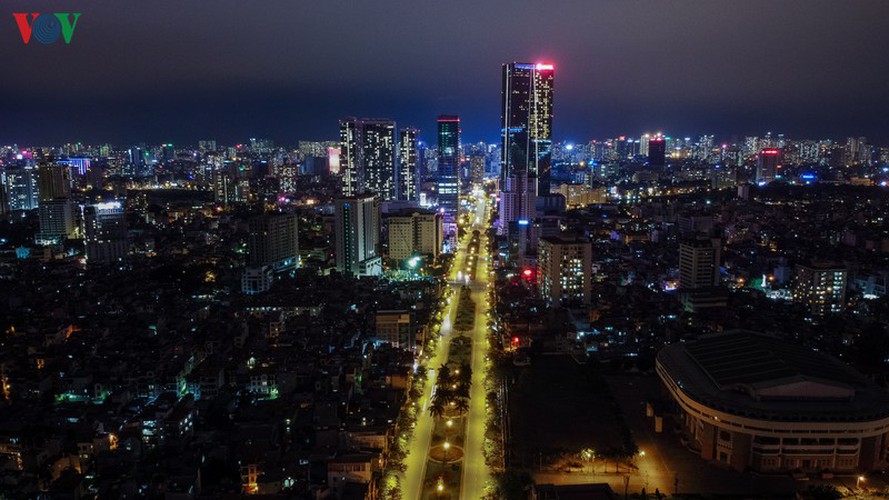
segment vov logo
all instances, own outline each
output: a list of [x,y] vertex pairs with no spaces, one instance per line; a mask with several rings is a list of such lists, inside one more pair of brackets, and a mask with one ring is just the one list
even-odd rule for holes
[[42,44],[47,45],[57,42],[60,37],[64,39],[65,44],[70,44],[79,18],[82,13],[57,13],[51,14],[29,13],[13,13],[24,44],[29,44],[32,37]]

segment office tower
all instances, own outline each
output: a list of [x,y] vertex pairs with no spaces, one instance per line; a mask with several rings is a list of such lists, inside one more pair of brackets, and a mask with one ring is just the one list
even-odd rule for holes
[[538,242],[538,256],[537,277],[540,291],[542,298],[555,307],[589,305],[591,297],[592,258],[592,247],[590,242],[579,238],[541,237]]
[[297,267],[299,260],[298,225],[298,218],[296,214],[265,214],[250,219],[248,226],[248,255],[247,264],[252,267],[269,266],[278,272]]
[[666,161],[666,138],[659,136],[657,137],[651,137],[648,141],[647,150],[648,148],[648,161],[650,165],[665,165]]
[[699,236],[684,239],[680,242],[679,257],[679,289],[687,290],[717,286],[720,280],[719,271],[719,265],[721,257],[721,240],[717,238],[711,238]]
[[508,233],[509,225],[517,221],[531,222],[536,216],[536,191],[533,178],[529,177],[528,172],[520,171],[508,177],[500,195],[499,218],[499,226],[498,231],[502,234]]
[[176,159],[176,154],[174,145],[171,143],[166,143],[161,146],[161,156],[164,162],[172,161]]
[[250,138],[249,141],[251,151],[258,153],[266,154],[270,153],[274,148],[274,143],[271,139],[257,138]]
[[419,160],[418,141],[419,131],[414,128],[404,128],[399,131],[399,166],[400,170],[399,187],[399,194],[398,198],[402,200],[415,201],[418,199],[419,182]]
[[808,308],[811,313],[816,316],[823,316],[845,310],[846,289],[848,274],[847,269],[843,266],[828,262],[813,262],[808,264],[800,264],[796,266],[793,284],[793,301]]
[[336,266],[338,271],[355,276],[379,276],[382,272],[382,263],[380,253],[380,206],[378,198],[372,195],[349,197],[336,200],[335,207]]
[[871,148],[867,143],[867,137],[849,137],[847,139],[845,151],[846,163],[848,165],[852,165],[871,162]]
[[460,132],[460,121],[458,116],[442,115],[438,117],[438,168],[436,185],[438,194],[439,205],[451,213],[456,213],[458,207],[460,183],[459,166]]
[[201,153],[204,154],[216,151],[217,147],[215,140],[202,140],[198,142],[198,148]]
[[39,192],[36,171],[32,169],[24,168],[12,168],[2,172],[1,176],[6,193],[6,200],[9,212],[24,211],[32,210],[37,208],[39,203]]
[[340,121],[341,156],[340,160],[343,173],[342,190],[344,196],[349,197],[366,192],[377,194],[381,200],[386,201],[397,199],[398,173],[396,158],[396,133],[395,122],[388,120],[373,120],[349,118]]
[[388,258],[403,262],[415,256],[424,255],[435,258],[441,253],[444,240],[443,217],[440,212],[405,212],[388,217]]
[[768,183],[774,181],[776,178],[780,155],[780,150],[771,148],[761,150],[758,160],[756,174],[756,179],[757,183]]
[[550,179],[552,135],[552,122],[554,67],[550,64],[511,63],[503,65],[501,130],[502,136],[501,165],[501,183],[505,184],[507,178],[519,171],[526,171],[535,181],[535,193],[550,193]]
[[84,225],[86,258],[88,265],[106,265],[125,260],[128,253],[127,227],[124,206],[118,201],[101,202],[84,206]]
[[73,205],[69,199],[62,198],[52,200],[41,201],[38,208],[39,230],[36,240],[38,244],[45,245],[58,244],[63,243],[65,239],[72,238],[76,236]]
[[486,160],[485,156],[480,154],[471,156],[470,161],[470,179],[473,184],[481,184],[484,179]]
[[649,153],[649,142],[652,136],[649,134],[643,134],[640,140],[639,154],[644,157],[647,157]]
[[70,197],[71,189],[71,181],[70,170],[67,165],[62,164],[58,164],[53,161],[49,161],[40,165],[37,170],[38,178],[38,189],[40,197],[40,201],[48,201],[58,199],[66,199]]
[[145,143],[129,148],[129,163],[128,174],[132,176],[145,176],[149,174],[148,161],[149,153],[146,148]]

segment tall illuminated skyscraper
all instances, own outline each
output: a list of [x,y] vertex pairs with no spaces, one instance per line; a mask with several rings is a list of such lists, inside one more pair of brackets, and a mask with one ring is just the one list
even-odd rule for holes
[[418,199],[418,190],[419,158],[418,141],[419,131],[414,128],[404,128],[399,131],[399,166],[400,170],[399,187],[399,199],[404,200],[413,201]]
[[458,205],[460,181],[459,176],[460,121],[459,116],[441,115],[438,119],[438,142],[439,158],[437,178],[437,185],[439,204],[447,210],[456,213]]
[[37,178],[37,174],[34,169],[24,168],[11,168],[0,173],[0,181],[4,183],[6,194],[6,203],[10,212],[25,211],[36,209],[39,203],[39,194]]
[[87,261],[89,265],[106,264],[112,264],[126,259],[128,252],[128,240],[125,210],[121,201],[111,201],[87,205],[84,208],[84,224],[85,246]]
[[770,149],[763,149],[759,154],[756,172],[756,181],[759,183],[768,183],[773,181],[776,179],[780,158],[780,149],[768,148]]
[[335,201],[335,245],[336,269],[342,273],[355,276],[379,276],[382,272],[382,261],[380,251],[380,204],[376,197],[371,194],[339,199]]
[[395,122],[390,120],[372,120],[348,118],[340,122],[341,166],[343,172],[342,191],[344,196],[352,196],[365,192],[371,192],[379,196],[384,201],[397,199],[398,171],[396,164],[396,129]]
[[501,180],[502,184],[517,171],[526,171],[530,177],[536,178],[537,193],[548,194],[550,190],[553,102],[554,67],[550,64],[508,63],[503,65],[502,84],[502,123]]

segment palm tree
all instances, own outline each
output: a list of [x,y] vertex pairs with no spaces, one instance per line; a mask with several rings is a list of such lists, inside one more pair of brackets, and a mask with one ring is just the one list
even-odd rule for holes
[[472,369],[468,363],[462,363],[459,369],[459,383],[468,387],[471,387],[472,383]]
[[468,411],[470,406],[468,398],[461,397],[456,399],[454,404],[453,409],[461,414]]
[[452,382],[452,378],[449,367],[443,363],[439,369],[439,373],[437,379],[437,384],[440,386],[449,386]]
[[437,419],[444,415],[445,409],[446,408],[445,403],[437,399],[433,399],[429,407],[429,412],[432,417]]

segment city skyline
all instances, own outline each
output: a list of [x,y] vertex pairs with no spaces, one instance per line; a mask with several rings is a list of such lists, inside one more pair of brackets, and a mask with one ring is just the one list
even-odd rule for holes
[[[384,6],[271,2],[261,10],[230,0],[216,4],[213,13],[196,4],[178,3],[162,10],[134,2],[112,9],[100,2],[84,6],[77,36],[69,46],[23,46],[15,29],[0,30],[0,40],[16,73],[0,83],[0,105],[7,118],[0,127],[0,143],[114,142],[191,142],[207,136],[234,143],[241,137],[264,136],[280,142],[335,137],[338,120],[344,116],[385,117],[431,132],[437,114],[457,114],[463,118],[465,142],[497,141],[499,65],[513,61],[543,61],[553,63],[559,73],[559,92],[554,104],[554,138],[579,142],[620,130],[674,130],[680,136],[700,131],[730,136],[782,131],[789,136],[866,136],[880,143],[889,138],[889,127],[876,111],[889,105],[881,84],[889,76],[872,48],[887,42],[879,23],[889,12],[886,2],[864,1],[853,4],[799,2],[675,2],[664,8],[621,2],[559,2],[540,16],[536,4],[517,6],[498,1],[480,3],[452,2],[431,8],[394,1]],[[461,14],[460,35],[452,45],[442,43],[452,34],[437,20]],[[485,21],[497,17],[506,28],[496,28]],[[74,77],[44,79],[50,71]],[[393,10],[416,22],[401,24]],[[366,41],[348,44],[339,38]]]

